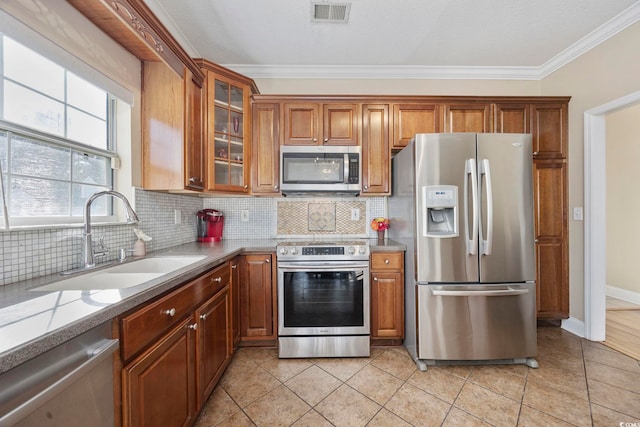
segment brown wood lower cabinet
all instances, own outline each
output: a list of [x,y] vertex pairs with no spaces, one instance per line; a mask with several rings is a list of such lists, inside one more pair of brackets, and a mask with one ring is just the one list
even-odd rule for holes
[[230,263],[226,263],[181,286],[155,301],[133,310],[120,319],[121,354],[123,366],[121,377],[122,387],[122,426],[185,426],[193,424],[195,416],[209,396],[231,359],[232,351],[230,276]]
[[272,253],[256,253],[241,256],[240,269],[240,327],[240,340],[245,345],[269,343],[275,344],[277,329],[276,325],[277,311],[275,270],[272,266],[272,261],[276,256]]
[[401,344],[404,337],[404,252],[376,252],[371,255],[371,339],[373,344]]
[[194,350],[195,332],[188,327],[194,322],[191,317],[182,321],[146,351],[126,366],[122,372],[123,426],[186,426],[192,424],[196,411],[195,352]]
[[231,305],[231,321],[232,339],[233,347],[237,349],[240,339],[240,270],[241,256],[238,256],[230,261],[231,275],[230,283]]
[[213,297],[196,310],[195,315],[197,323],[196,358],[197,362],[196,367],[198,386],[198,408],[202,407],[213,390],[231,359],[233,350],[230,324],[231,320],[231,301],[229,289],[229,285],[227,285]]

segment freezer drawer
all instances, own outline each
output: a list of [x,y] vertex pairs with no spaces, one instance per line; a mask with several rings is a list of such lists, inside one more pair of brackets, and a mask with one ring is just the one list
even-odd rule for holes
[[418,302],[417,307],[417,321],[418,359],[433,360],[474,360],[517,359],[535,357],[537,350],[536,338],[535,283],[521,284],[477,285],[417,285]]

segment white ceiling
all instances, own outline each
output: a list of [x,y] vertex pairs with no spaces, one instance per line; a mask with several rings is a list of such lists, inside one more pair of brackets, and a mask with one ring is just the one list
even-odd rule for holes
[[415,78],[424,77],[505,78],[538,79],[640,19],[640,0],[351,0],[349,23],[311,23],[311,0],[145,0],[151,9],[193,57],[203,57],[254,78],[279,77],[346,77]]

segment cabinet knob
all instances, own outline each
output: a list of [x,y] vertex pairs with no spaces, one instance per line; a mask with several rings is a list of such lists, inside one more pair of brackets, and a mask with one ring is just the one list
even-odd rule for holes
[[244,185],[243,187],[245,190],[248,189],[248,185]]
[[163,313],[164,314],[170,317],[174,317],[176,313],[176,309],[174,308],[170,308],[172,309],[164,310]]
[[211,278],[211,282],[213,283],[214,282],[218,282],[219,284],[222,280],[222,278],[221,277],[217,277],[215,278]]
[[195,331],[196,329],[197,331],[197,324],[190,324],[192,325],[187,325],[187,328]]
[[189,182],[198,182],[200,181],[199,177],[190,177],[189,180]]
[[538,151],[534,151],[536,152],[533,152],[533,156],[538,156],[539,152]]
[[270,259],[266,259],[265,261],[266,263],[270,263]]
[[313,142],[317,142],[317,138],[313,138]]
[[200,317],[201,320],[206,320],[207,316],[207,314],[201,314]]
[[378,278],[377,277],[373,277],[373,281],[378,281]]
[[366,186],[365,184],[364,189],[367,190],[368,188],[367,184]]
[[233,269],[237,269],[238,265],[236,264],[235,264],[230,267]]
[[385,264],[389,264],[390,262],[390,260],[389,259],[385,259],[384,262]]
[[278,185],[275,185],[274,188],[276,191],[280,188],[279,187]]
[[538,243],[539,241],[540,240],[536,239],[535,238],[534,243]]
[[324,143],[328,143],[329,141],[328,137],[327,139],[326,137],[324,140]]

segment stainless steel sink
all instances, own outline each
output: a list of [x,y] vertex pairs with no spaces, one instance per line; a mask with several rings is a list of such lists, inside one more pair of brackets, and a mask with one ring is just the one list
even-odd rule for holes
[[31,291],[53,291],[76,290],[94,290],[123,289],[137,286],[175,271],[202,260],[206,256],[169,256],[165,257],[152,257],[113,266],[86,274],[72,277],[46,285],[31,289]]

